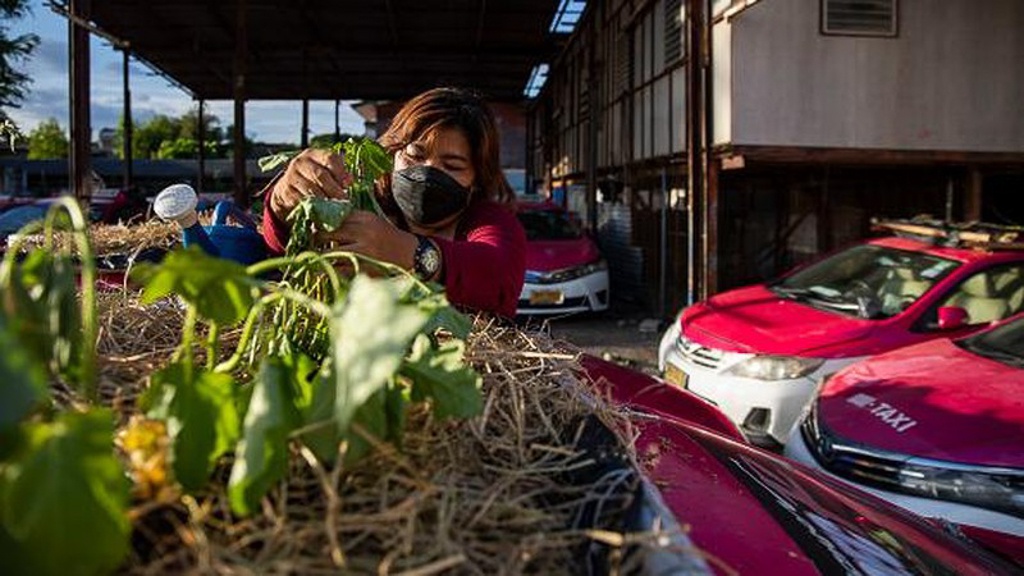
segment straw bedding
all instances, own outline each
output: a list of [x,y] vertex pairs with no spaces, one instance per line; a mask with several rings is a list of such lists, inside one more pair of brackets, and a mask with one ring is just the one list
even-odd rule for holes
[[[521,574],[628,573],[634,556],[615,545],[629,539],[617,535],[638,482],[627,420],[585,385],[574,351],[567,345],[479,316],[468,343],[468,359],[483,377],[484,414],[463,422],[437,422],[424,405],[413,409],[401,448],[383,445],[355,467],[326,469],[307,451],[293,444],[290,476],[264,499],[261,512],[245,519],[231,516],[224,491],[230,464],[224,462],[204,493],[191,496],[168,490],[135,499],[133,509],[133,553],[121,569],[124,574],[397,574],[423,576],[433,574]],[[100,298],[101,335],[98,343],[101,397],[119,413],[121,427],[137,416],[136,401],[152,372],[166,363],[177,343],[183,319],[181,308],[167,302],[143,306],[131,292],[106,293]],[[58,403],[74,403],[70,391],[57,389]]]

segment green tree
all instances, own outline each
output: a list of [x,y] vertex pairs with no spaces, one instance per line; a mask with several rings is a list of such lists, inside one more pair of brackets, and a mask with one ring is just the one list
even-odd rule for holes
[[25,97],[27,88],[31,81],[29,76],[18,69],[18,65],[28,58],[39,42],[39,37],[34,34],[25,34],[18,36],[11,36],[7,22],[27,15],[30,11],[29,0],[0,0],[0,107],[17,107]]
[[[199,149],[198,142],[192,138],[179,138],[172,140],[166,140],[162,142],[157,153],[157,159],[190,159],[197,158]],[[219,146],[215,143],[207,141],[203,143],[207,153],[204,155],[209,158],[217,157],[219,150]]]
[[180,129],[179,122],[165,115],[158,115],[143,123],[134,126],[133,133],[132,150],[135,158],[146,159],[154,159],[158,157],[158,152],[164,141],[177,139]]
[[[140,159],[195,158],[198,154],[197,132],[198,122],[198,105],[178,118],[158,114],[146,121],[133,123],[132,152],[134,157]],[[208,158],[224,157],[223,145],[224,133],[216,116],[204,114],[204,147]],[[116,138],[116,155],[123,158],[124,117],[118,123]]]
[[37,126],[28,136],[28,159],[51,159],[68,157],[70,147],[68,138],[56,119],[50,118]]

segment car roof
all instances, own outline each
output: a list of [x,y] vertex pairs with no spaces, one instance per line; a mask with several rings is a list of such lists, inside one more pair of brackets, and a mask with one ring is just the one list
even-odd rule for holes
[[545,198],[539,197],[520,197],[516,203],[517,211],[553,211],[562,212],[567,211],[561,205]]

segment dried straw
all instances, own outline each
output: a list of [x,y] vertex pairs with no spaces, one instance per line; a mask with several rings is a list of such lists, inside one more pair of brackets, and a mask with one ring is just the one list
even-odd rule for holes
[[[414,576],[441,574],[492,575],[585,573],[594,569],[591,562],[606,557],[630,538],[618,530],[638,479],[631,469],[607,465],[615,460],[633,463],[627,421],[585,385],[572,348],[482,316],[477,318],[468,345],[468,359],[483,377],[485,408],[479,417],[463,422],[438,422],[425,405],[412,409],[401,449],[382,445],[357,466],[325,468],[304,448],[293,445],[290,475],[263,500],[262,512],[245,519],[231,515],[224,490],[230,463],[223,462],[207,492],[191,496],[174,495],[161,501],[136,501],[133,510],[133,552],[120,571],[126,574],[388,574]],[[142,306],[132,293],[108,294],[101,301],[102,328],[99,345],[102,398],[120,412],[122,426],[136,411],[135,400],[148,384],[148,375],[167,362],[181,332],[182,311],[170,303]],[[596,451],[591,445],[595,428],[605,434]]]
[[[148,249],[167,249],[180,242],[181,230],[176,223],[153,219],[131,225],[119,224],[90,224],[88,234],[94,253],[100,256],[136,254]],[[77,253],[77,246],[69,233],[60,231],[53,234],[56,247],[74,254]],[[42,234],[36,234],[25,237],[25,248],[30,249],[43,246],[44,238]]]

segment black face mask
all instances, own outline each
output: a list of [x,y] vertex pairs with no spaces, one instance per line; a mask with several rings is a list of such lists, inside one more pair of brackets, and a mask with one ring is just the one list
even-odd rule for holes
[[392,190],[394,198],[405,217],[412,224],[430,226],[443,221],[461,212],[468,204],[471,190],[463,186],[444,171],[427,165],[419,165],[395,171],[392,178]]

